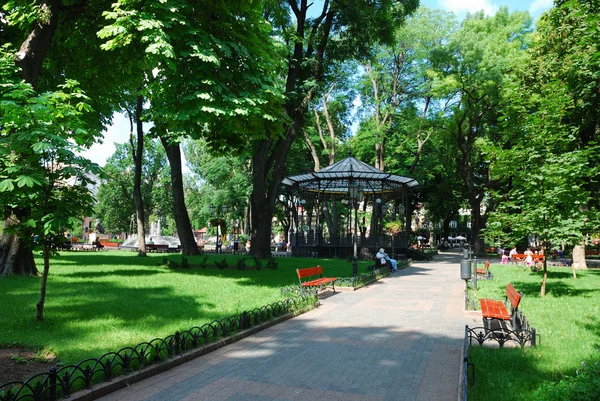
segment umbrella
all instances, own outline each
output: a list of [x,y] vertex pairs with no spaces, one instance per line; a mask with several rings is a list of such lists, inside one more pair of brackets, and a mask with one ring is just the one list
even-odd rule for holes
[[467,238],[463,236],[458,236],[454,238],[456,239],[455,240],[463,241],[467,240]]

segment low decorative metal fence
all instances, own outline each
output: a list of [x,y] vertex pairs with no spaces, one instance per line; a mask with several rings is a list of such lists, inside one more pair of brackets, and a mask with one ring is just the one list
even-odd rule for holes
[[96,359],[91,358],[82,361],[77,364],[50,368],[47,373],[38,374],[24,381],[13,381],[0,385],[0,401],[20,401],[24,400],[41,401],[57,401],[60,397],[68,398],[74,391],[91,388],[94,384],[111,381],[114,377],[129,373],[157,362],[164,361],[170,357],[203,345],[211,344],[221,338],[226,337],[281,316],[316,302],[315,294],[310,292],[301,292],[298,296],[218,320],[161,338],[156,338],[150,341],[141,343],[133,347],[125,347],[115,352],[109,352]]
[[469,341],[469,345],[472,345],[475,341],[479,346],[483,346],[487,342],[496,342],[501,348],[508,343],[518,345],[523,349],[528,343],[534,347],[540,342],[540,338],[535,329],[527,323],[519,329],[514,329],[501,326],[494,329],[490,329],[483,327],[468,328]]
[[460,400],[467,401],[468,395],[468,377],[469,367],[471,367],[472,377],[472,383],[475,379],[475,373],[474,364],[469,361],[469,354],[468,356],[470,342],[469,327],[465,325],[465,336],[463,346],[463,364],[462,369],[463,373],[462,378]]

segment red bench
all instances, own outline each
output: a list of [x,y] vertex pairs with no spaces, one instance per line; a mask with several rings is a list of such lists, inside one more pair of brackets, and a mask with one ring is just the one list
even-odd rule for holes
[[[513,254],[512,259],[514,261],[525,261],[527,255],[523,254]],[[533,254],[532,256],[532,260],[533,262],[537,262],[538,261],[543,262],[544,258],[544,255],[537,254]]]
[[[519,303],[522,297],[522,293],[517,292],[512,283],[508,283],[505,291],[506,297],[506,302],[498,300],[486,299],[480,299],[484,327],[488,329],[492,329],[492,323],[497,322],[496,326],[500,323],[510,321],[511,325],[513,329],[520,329],[520,323],[516,320]],[[508,312],[505,302],[509,304],[512,312]]]
[[[335,293],[335,288],[334,284],[337,278],[331,278],[323,277],[323,270],[321,266],[317,266],[309,268],[301,269],[296,269],[300,284],[303,287],[313,287],[317,288],[317,291],[325,287],[330,283]],[[318,276],[318,278],[302,282],[302,278],[309,278],[314,276]]]
[[119,247],[119,243],[115,242],[107,241],[102,241],[101,239],[100,244],[101,245],[105,247]]
[[483,276],[487,278],[491,276],[491,272],[489,270],[490,262],[488,261],[486,261],[484,265],[484,268],[477,268],[476,271],[477,274]]

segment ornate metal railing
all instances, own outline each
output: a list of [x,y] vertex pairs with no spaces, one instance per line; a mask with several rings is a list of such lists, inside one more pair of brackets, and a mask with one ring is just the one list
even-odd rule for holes
[[460,397],[463,401],[467,401],[468,395],[468,377],[469,367],[471,367],[472,377],[472,383],[475,379],[475,373],[474,364],[469,361],[469,356],[468,354],[470,341],[469,328],[468,326],[465,326],[465,336],[463,346],[463,362],[462,371],[463,371],[461,387],[461,397]]
[[496,342],[501,348],[508,343],[518,344],[523,349],[528,343],[534,347],[540,342],[540,337],[535,328],[527,326],[528,328],[514,329],[503,327],[492,329],[481,327],[468,328],[469,332],[469,344],[471,345],[475,342],[482,347],[486,342]]
[[96,359],[86,359],[75,365],[50,368],[48,373],[38,374],[24,381],[13,381],[0,385],[0,401],[19,401],[23,400],[42,401],[56,401],[59,397],[68,398],[73,392],[84,388],[89,389],[95,384],[111,381],[114,377],[125,374],[158,362],[166,360],[170,357],[203,345],[209,344],[219,339],[268,321],[312,304],[316,301],[314,293],[302,292],[298,296],[218,320],[161,338],[156,338],[150,341],[141,343],[133,347],[125,347],[115,352],[109,352]]

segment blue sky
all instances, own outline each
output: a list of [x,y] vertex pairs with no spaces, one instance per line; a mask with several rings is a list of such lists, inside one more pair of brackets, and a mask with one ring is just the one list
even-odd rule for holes
[[507,5],[510,11],[529,11],[535,22],[542,12],[549,10],[553,5],[553,0],[463,0],[421,0],[421,4],[433,9],[442,9],[454,12],[460,19],[468,12],[474,12],[484,10],[487,15],[493,15],[500,8]]
[[[504,6],[508,6],[510,11],[529,11],[535,22],[543,12],[549,10],[553,5],[553,0],[441,0],[421,0],[421,4],[433,9],[442,9],[454,12],[460,20],[469,12],[471,13],[484,10],[487,15],[493,15],[500,8]],[[123,143],[128,141],[129,131],[129,122],[123,115],[116,115],[113,121],[113,125],[104,133],[104,143],[95,145],[89,150],[83,153],[84,156],[97,163],[103,166],[108,158],[114,153],[115,149],[114,143]]]

